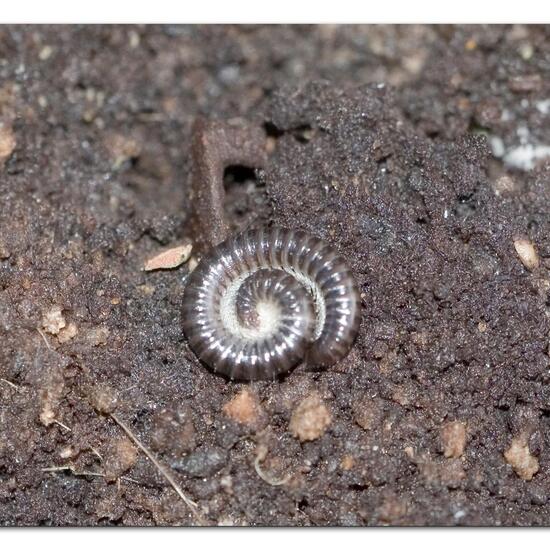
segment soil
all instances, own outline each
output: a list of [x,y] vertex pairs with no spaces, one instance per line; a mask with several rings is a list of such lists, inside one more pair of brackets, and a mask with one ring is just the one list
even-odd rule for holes
[[[0,27],[0,524],[7,525],[550,525],[550,164],[543,155],[550,142],[550,32],[547,26],[94,26],[49,27]],[[362,291],[363,313],[360,335],[349,356],[333,367],[321,372],[300,367],[276,382],[233,383],[213,374],[193,356],[180,329],[180,305],[185,279],[196,257],[176,269],[144,272],[146,260],[191,238],[191,127],[198,116],[224,121],[239,118],[264,131],[268,158],[264,167],[234,166],[226,170],[227,210],[232,229],[268,223],[304,229],[332,243],[350,262]],[[195,514],[116,420],[125,424],[197,505]]]

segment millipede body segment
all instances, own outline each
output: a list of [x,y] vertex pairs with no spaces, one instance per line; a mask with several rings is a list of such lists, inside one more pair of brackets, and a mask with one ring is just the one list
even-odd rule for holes
[[303,361],[316,366],[329,366],[347,354],[356,336],[360,320],[360,302],[359,291],[351,272],[341,257],[325,242],[304,232],[275,228],[246,232],[223,242],[211,250],[190,275],[184,291],[183,327],[191,347],[200,359],[214,370],[231,378],[249,380],[272,379]]

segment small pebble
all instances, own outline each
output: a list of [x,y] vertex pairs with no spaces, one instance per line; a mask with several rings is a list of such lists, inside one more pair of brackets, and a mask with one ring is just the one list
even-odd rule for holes
[[171,269],[177,267],[188,260],[191,254],[192,248],[192,244],[188,242],[186,244],[172,248],[161,253],[148,260],[145,264],[143,268],[144,271],[150,271],[160,269]]
[[50,58],[53,52],[53,48],[49,45],[45,45],[40,51],[38,56],[41,61],[44,61]]
[[514,242],[514,246],[517,253],[522,263],[525,267],[531,271],[539,267],[539,258],[535,248],[532,242],[526,239],[515,239]]
[[171,465],[175,470],[182,472],[192,477],[203,478],[211,476],[215,474],[224,467],[227,461],[227,454],[222,448],[216,447],[206,447],[198,450],[182,459],[172,462]]
[[78,331],[77,326],[73,323],[69,323],[68,325],[60,330],[57,336],[60,343],[65,343],[75,337]]
[[90,402],[91,404],[97,412],[105,414],[110,414],[116,409],[117,403],[117,398],[113,389],[106,386],[101,386],[93,388],[89,395]]
[[524,480],[528,481],[532,479],[539,469],[539,464],[538,459],[531,454],[525,437],[520,436],[513,438],[510,447],[505,451],[504,456],[507,463],[511,465],[518,476]]
[[258,424],[261,416],[264,415],[256,395],[247,388],[245,388],[223,406],[223,412],[232,420],[240,424],[248,426],[254,426]]
[[107,343],[109,334],[109,328],[100,326],[99,327],[95,327],[89,330],[86,335],[86,339],[89,344],[93,346],[105,345]]
[[302,442],[315,440],[322,436],[331,423],[331,414],[325,405],[317,394],[312,394],[301,402],[292,414],[289,426],[292,435],[297,438]]
[[346,471],[348,471],[352,469],[355,464],[355,459],[350,455],[345,455],[342,459],[340,463],[341,468]]
[[492,184],[493,192],[494,190],[495,195],[500,196],[512,195],[516,189],[516,183],[510,176],[504,175],[495,180]]
[[42,326],[46,332],[55,335],[59,334],[62,329],[66,326],[66,321],[62,313],[62,308],[58,305],[54,305],[43,315],[42,320]]
[[443,449],[444,455],[447,458],[459,458],[463,454],[466,444],[466,439],[467,435],[466,430],[466,426],[465,422],[455,421],[446,424],[441,428],[440,433],[441,444]]

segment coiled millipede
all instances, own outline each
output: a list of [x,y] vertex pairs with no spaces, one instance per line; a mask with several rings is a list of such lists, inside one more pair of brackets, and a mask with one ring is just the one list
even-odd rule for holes
[[228,239],[212,249],[190,275],[184,291],[183,328],[191,347],[200,359],[214,370],[231,378],[249,380],[272,379],[303,361],[310,365],[327,367],[347,355],[357,334],[361,312],[359,291],[351,272],[342,258],[325,242],[304,232],[277,228],[246,232]]

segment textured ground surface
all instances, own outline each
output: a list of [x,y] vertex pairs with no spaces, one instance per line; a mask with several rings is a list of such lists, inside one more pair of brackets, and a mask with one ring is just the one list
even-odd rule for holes
[[[173,474],[206,523],[229,525],[550,525],[550,273],[550,164],[543,161],[550,145],[550,34],[541,27],[22,27],[0,27],[0,524],[5,525],[192,525],[198,521],[149,460],[135,448],[109,414],[112,410]],[[336,245],[350,262],[361,286],[364,311],[359,339],[348,357],[324,373],[299,368],[277,383],[236,384],[211,374],[188,349],[179,326],[181,294],[189,263],[170,271],[142,272],[145,260],[189,237],[190,129],[197,114],[222,119],[241,117],[265,129],[269,161],[264,170],[233,169],[227,174],[228,212],[235,227],[267,221],[308,230]],[[523,264],[514,245],[523,239]]]

